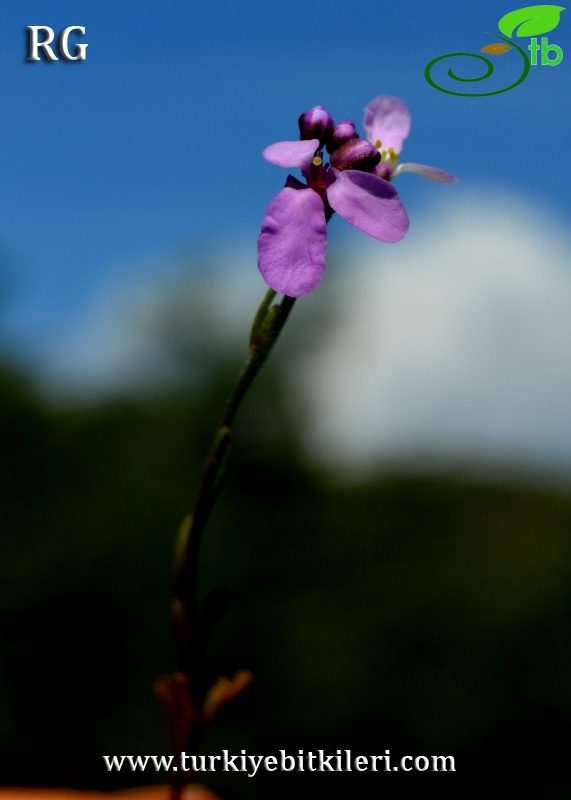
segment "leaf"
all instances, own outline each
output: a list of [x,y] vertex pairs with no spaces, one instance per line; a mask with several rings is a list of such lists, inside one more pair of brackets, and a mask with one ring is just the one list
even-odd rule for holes
[[499,29],[506,37],[511,37],[515,34],[519,37],[536,36],[550,31],[558,26],[560,19],[560,12],[566,8],[552,5],[536,5],[518,9],[507,14],[501,18],[498,24]]
[[494,43],[485,46],[481,48],[481,52],[485,52],[491,54],[502,54],[506,52],[512,48],[504,43]]
[[217,679],[207,692],[204,702],[203,713],[205,719],[208,723],[215,717],[223,706],[230,702],[242,692],[253,680],[253,675],[249,670],[243,669],[239,669],[231,679],[223,676]]

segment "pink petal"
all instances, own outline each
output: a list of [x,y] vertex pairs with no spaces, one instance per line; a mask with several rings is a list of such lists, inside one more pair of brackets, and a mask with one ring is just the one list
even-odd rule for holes
[[382,146],[378,149],[387,150],[392,147],[397,154],[401,152],[404,140],[409,134],[411,122],[410,114],[407,107],[403,101],[395,97],[381,95],[370,102],[365,109],[364,126],[367,137],[371,143],[377,147],[380,140]]
[[320,281],[325,269],[326,233],[326,225],[323,199],[311,188],[297,189],[286,187],[275,196],[268,206],[258,241],[258,267],[267,284],[277,292],[294,297],[299,297],[313,290]]
[[459,180],[452,174],[438,168],[414,163],[404,163],[397,166],[393,174],[393,178],[402,172],[412,172],[430,180],[441,183],[453,183]]
[[311,140],[289,141],[279,142],[271,145],[265,148],[262,153],[263,157],[269,162],[282,167],[301,167],[310,162],[314,155],[320,144],[318,139],[309,139]]
[[337,180],[327,189],[327,197],[332,208],[348,222],[367,234],[381,241],[390,243],[400,241],[407,232],[409,225],[408,216],[392,184],[376,175],[354,170],[340,171],[334,170]]

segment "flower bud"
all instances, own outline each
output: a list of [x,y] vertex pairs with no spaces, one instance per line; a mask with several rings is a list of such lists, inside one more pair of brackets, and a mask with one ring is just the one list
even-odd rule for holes
[[319,139],[321,146],[333,129],[333,120],[331,116],[323,106],[319,105],[302,114],[299,118],[300,137],[302,140]]
[[394,171],[394,167],[388,162],[381,162],[375,166],[373,173],[386,180],[391,180]]
[[359,138],[355,128],[354,122],[350,120],[345,120],[335,125],[329,138],[327,144],[327,149],[329,153],[333,153],[337,149],[343,144],[351,140]]
[[351,169],[369,172],[379,163],[381,156],[375,147],[367,141],[359,138],[346,142],[334,151],[330,158],[330,163],[332,167],[341,170]]

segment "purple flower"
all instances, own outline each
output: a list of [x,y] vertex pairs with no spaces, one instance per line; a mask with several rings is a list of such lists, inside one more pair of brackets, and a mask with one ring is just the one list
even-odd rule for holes
[[401,172],[413,172],[433,181],[443,183],[453,183],[457,181],[456,177],[445,171],[438,168],[414,163],[397,164],[404,140],[409,134],[411,123],[411,118],[407,107],[403,101],[395,97],[382,95],[377,97],[366,106],[363,125],[369,142],[377,149],[381,156],[380,161],[375,169],[375,174],[392,181]]
[[[302,114],[299,121],[301,140],[281,142],[269,146],[262,152],[265,159],[279,166],[300,168],[306,184],[289,175],[284,188],[274,197],[267,209],[258,241],[258,266],[265,280],[275,291],[294,297],[302,296],[316,288],[325,271],[326,223],[335,212],[355,227],[378,240],[390,243],[400,241],[408,231],[409,219],[390,180],[400,171],[414,171],[431,179],[446,182],[456,180],[451,175],[435,168],[412,164],[396,166],[401,146],[410,129],[410,116],[403,102],[396,98],[378,97],[367,107],[364,126],[369,141],[359,138],[351,121],[346,120],[336,125],[322,105]],[[323,149],[325,145],[331,154],[329,164],[323,164]]]

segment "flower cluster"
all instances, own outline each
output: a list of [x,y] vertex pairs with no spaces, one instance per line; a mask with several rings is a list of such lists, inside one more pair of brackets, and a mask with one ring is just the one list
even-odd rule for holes
[[[395,97],[379,96],[366,107],[364,121],[366,139],[359,138],[353,121],[346,120],[336,124],[323,106],[316,106],[299,117],[300,140],[280,142],[266,147],[262,154],[266,160],[279,166],[300,168],[306,184],[289,174],[284,187],[273,199],[267,209],[258,243],[258,266],[267,284],[276,291],[292,297],[299,297],[312,291],[319,284],[325,269],[326,223],[335,212],[355,227],[378,240],[390,243],[400,241],[407,232],[409,224],[408,216],[391,182],[399,173],[409,171],[441,183],[455,183],[456,178],[443,170],[419,164],[397,164],[403,142],[410,130],[410,115],[404,102]],[[324,149],[329,153],[329,163],[324,163]]]

